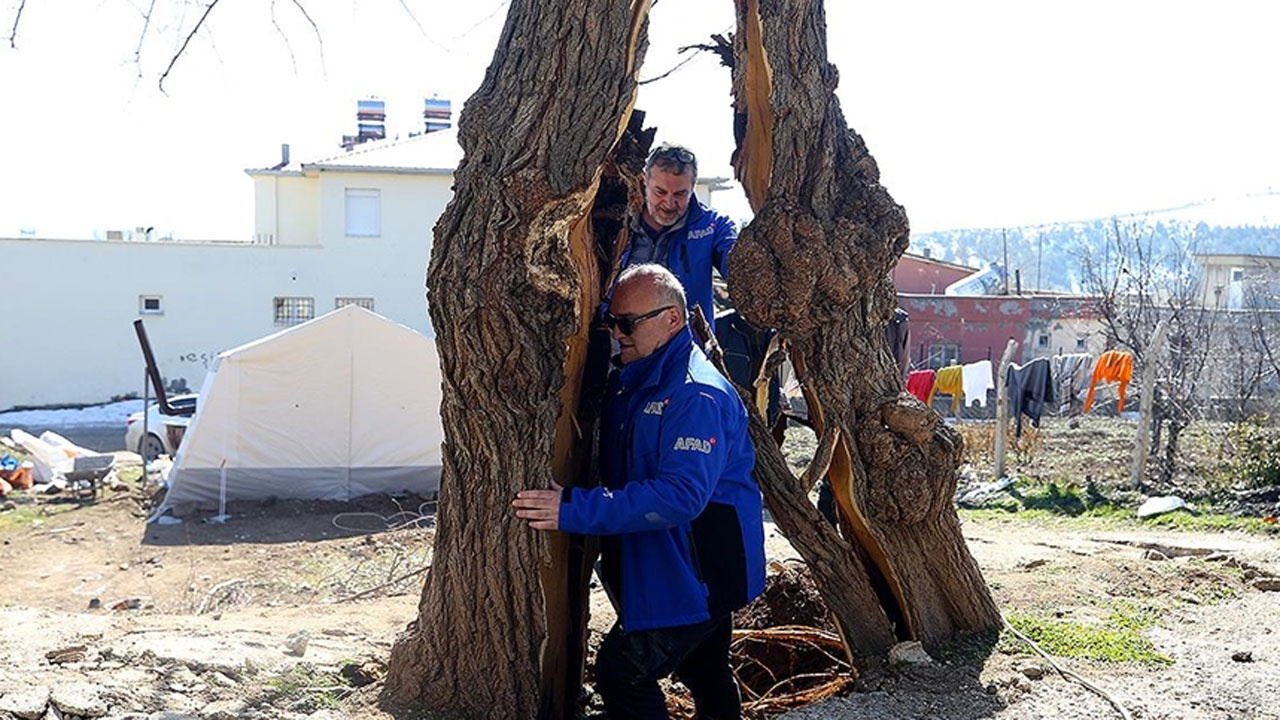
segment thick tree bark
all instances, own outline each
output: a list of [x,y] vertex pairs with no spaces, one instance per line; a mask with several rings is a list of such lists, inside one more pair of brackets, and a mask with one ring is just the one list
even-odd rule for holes
[[[572,715],[581,660],[584,583],[593,553],[588,543],[530,532],[509,510],[517,490],[591,477],[594,366],[589,323],[626,239],[626,209],[639,204],[638,172],[649,143],[633,110],[651,0],[513,0],[494,60],[458,124],[465,157],[455,176],[455,196],[437,225],[427,285],[444,377],[444,468],[434,558],[417,617],[393,647],[384,699],[468,718],[560,718]],[[757,214],[730,259],[734,294],[749,320],[780,329],[801,374],[822,443],[814,466],[800,480],[791,476],[758,416],[753,425],[761,482],[775,517],[809,562],[856,655],[878,656],[896,639],[916,636],[933,644],[958,632],[993,627],[999,618],[963,540],[950,502],[961,441],[905,392],[880,337],[894,299],[886,274],[907,244],[906,216],[879,185],[876,167],[858,136],[847,129],[834,97],[835,71],[826,61],[822,4],[797,0],[738,0],[740,25],[734,48],[739,144],[735,165]],[[806,499],[813,481],[829,471],[840,507],[844,538],[829,528]]]
[[807,473],[805,482],[795,482],[759,440],[759,477],[773,516],[808,562],[857,657],[879,657],[894,639],[919,639],[932,647],[960,633],[998,627],[999,614],[964,542],[952,503],[962,440],[931,411],[905,392],[898,369],[888,354],[882,332],[897,303],[889,272],[909,243],[907,215],[879,183],[878,169],[861,138],[848,128],[834,93],[839,74],[827,60],[824,5],[813,0],[735,0],[739,11],[733,70],[738,145],[734,167],[757,216],[743,231],[730,260],[730,286],[738,307],[753,324],[777,328],[789,345],[823,449],[830,448],[829,476],[840,512],[843,540],[828,531],[805,495],[823,468]]
[[570,586],[570,538],[533,532],[511,514],[510,501],[519,489],[573,483],[588,443],[576,419],[588,346],[589,320],[598,305],[614,238],[597,238],[596,227],[618,231],[617,212],[596,205],[602,185],[609,187],[609,203],[627,202],[628,193],[613,156],[632,117],[638,68],[645,48],[649,0],[513,0],[496,53],[481,87],[467,102],[458,127],[465,156],[455,176],[455,196],[438,223],[427,282],[429,305],[443,369],[444,464],[433,564],[420,601],[418,617],[393,646],[384,698],[389,704],[416,704],[465,718],[552,718],[571,712],[579,656],[570,644],[581,639],[569,610],[584,589]]

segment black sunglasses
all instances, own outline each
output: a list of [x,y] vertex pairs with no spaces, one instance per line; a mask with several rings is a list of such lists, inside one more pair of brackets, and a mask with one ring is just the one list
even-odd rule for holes
[[608,312],[604,313],[604,321],[611,328],[615,327],[624,335],[630,336],[634,332],[637,325],[646,320],[656,317],[663,312],[667,310],[672,309],[675,305],[668,305],[656,309],[638,316],[616,316]]
[[652,157],[659,158],[675,159],[682,163],[689,164],[695,162],[695,155],[686,149],[678,147],[663,147],[653,151]]

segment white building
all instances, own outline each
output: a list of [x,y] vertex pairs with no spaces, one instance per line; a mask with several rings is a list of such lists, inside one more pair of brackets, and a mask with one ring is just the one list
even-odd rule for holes
[[[162,373],[169,389],[197,391],[215,354],[349,303],[359,304],[431,336],[425,300],[425,278],[433,227],[452,195],[452,174],[463,154],[452,129],[406,139],[370,142],[321,160],[246,171],[254,182],[255,224],[253,241],[195,242],[150,239],[147,233],[108,233],[107,241],[0,237],[0,267],[5,270],[0,304],[7,341],[0,351],[0,411],[15,407],[101,402],[142,389],[144,365],[131,322],[143,316]],[[707,178],[699,181],[698,194],[705,200],[721,179]]]
[[1200,285],[1202,306],[1207,308],[1232,310],[1253,309],[1280,309],[1280,256],[1249,254],[1198,254],[1194,257],[1202,266]]

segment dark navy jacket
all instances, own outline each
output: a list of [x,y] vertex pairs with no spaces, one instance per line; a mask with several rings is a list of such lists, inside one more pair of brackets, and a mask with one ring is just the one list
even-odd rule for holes
[[565,489],[558,522],[562,531],[603,536],[601,575],[626,632],[693,624],[725,615],[747,604],[763,590],[765,578],[761,495],[752,475],[754,454],[748,435],[746,410],[738,396],[693,341],[687,327],[653,355],[624,366],[611,382],[603,418],[602,447],[603,486]]
[[[690,312],[695,304],[700,306],[708,322],[714,328],[714,307],[712,299],[712,267],[718,269],[722,277],[728,279],[728,256],[737,238],[736,224],[727,217],[702,204],[698,197],[692,196],[682,222],[665,232],[671,233],[667,246],[667,258],[657,259],[678,278],[685,290]],[[629,264],[631,251],[629,246],[620,261],[624,269]],[[637,229],[632,232],[644,232]]]

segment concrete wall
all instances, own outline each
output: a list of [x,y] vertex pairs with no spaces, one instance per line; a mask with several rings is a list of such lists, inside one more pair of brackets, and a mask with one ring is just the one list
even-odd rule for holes
[[[423,284],[430,250],[430,230],[451,195],[449,176],[386,176],[381,177],[384,192],[382,237],[345,239],[342,218],[343,181],[338,177],[311,179],[316,203],[308,203],[307,178],[280,178],[285,182],[255,182],[255,201],[260,211],[281,206],[279,244],[92,241],[88,240],[0,239],[0,263],[5,269],[5,323],[11,337],[0,357],[0,411],[14,406],[97,402],[142,389],[143,360],[130,323],[139,315],[139,295],[161,295],[163,315],[143,315],[166,382],[180,382],[197,392],[216,353],[281,329],[274,324],[273,299],[278,296],[314,297],[317,316],[333,309],[336,297],[372,297],[376,312],[430,335]],[[313,212],[324,192],[338,196],[337,211]],[[372,179],[359,177],[354,181],[368,187]],[[261,216],[255,229],[265,229]]]
[[[162,315],[143,315],[165,381],[198,392],[210,363],[219,352],[284,328],[274,324],[274,297],[313,297],[316,317],[334,309],[338,297],[374,298],[374,311],[431,336],[425,297],[425,279],[434,225],[452,195],[452,175],[327,172],[253,176],[256,243],[150,242],[0,238],[0,268],[5,269],[3,317],[9,341],[0,353],[0,411],[14,407],[98,402],[143,389],[143,361],[131,323],[139,315],[141,295],[161,295]],[[345,189],[372,188],[380,190],[381,234],[377,237],[346,237]],[[710,186],[699,184],[700,197],[710,198]]]
[[[1076,352],[1078,338],[1086,339],[1086,351],[1097,354],[1106,348],[1101,324],[1094,313],[1088,298],[1045,298],[1025,296],[936,296],[899,293],[899,304],[910,316],[910,356],[912,367],[938,367],[941,363],[936,348],[948,345],[958,346],[958,363],[964,364],[986,359],[998,362],[1010,337],[1020,344],[1014,360],[1021,363],[1037,357]],[[1040,336],[1047,336],[1047,344],[1041,345]]]

